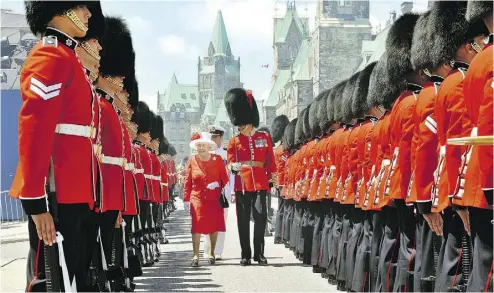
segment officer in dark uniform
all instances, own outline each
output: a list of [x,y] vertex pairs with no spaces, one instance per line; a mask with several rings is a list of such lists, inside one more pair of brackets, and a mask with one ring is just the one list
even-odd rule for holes
[[266,197],[272,174],[276,173],[276,167],[271,139],[267,133],[254,130],[259,126],[259,114],[256,102],[251,92],[240,88],[229,90],[225,97],[225,104],[230,120],[234,126],[238,126],[240,134],[230,139],[227,149],[227,156],[230,170],[236,173],[234,186],[237,212],[240,243],[242,248],[241,265],[250,265],[252,254],[250,244],[250,215],[252,210],[254,217],[254,260],[263,265],[268,264],[264,254],[264,233],[266,225],[267,216]]

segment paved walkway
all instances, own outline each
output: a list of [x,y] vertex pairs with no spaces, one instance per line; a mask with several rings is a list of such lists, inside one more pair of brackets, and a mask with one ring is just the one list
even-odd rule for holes
[[[200,268],[193,268],[189,267],[192,251],[192,247],[190,231],[190,218],[183,209],[181,204],[177,202],[178,210],[173,213],[170,220],[168,236],[170,244],[161,246],[162,254],[159,263],[149,268],[143,268],[144,275],[136,279],[136,292],[185,292],[196,291],[219,292],[337,292],[336,287],[327,284],[327,280],[321,278],[319,274],[313,274],[311,266],[306,266],[294,257],[293,253],[282,245],[274,245],[272,237],[266,237],[266,256],[269,262],[269,266],[259,266],[255,264],[248,267],[240,267],[240,248],[236,223],[235,205],[230,207],[227,225],[227,233],[223,260],[218,262],[213,266],[209,265],[206,260],[201,259]],[[25,287],[25,276],[26,256],[28,244],[19,231],[24,227],[19,226],[2,232],[11,240],[17,238],[19,242],[9,241],[2,243],[2,266],[0,272],[0,292],[22,292]]]

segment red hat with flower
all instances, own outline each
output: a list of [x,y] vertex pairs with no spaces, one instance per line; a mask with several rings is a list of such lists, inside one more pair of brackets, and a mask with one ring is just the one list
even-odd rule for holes
[[190,143],[189,144],[192,149],[197,149],[197,144],[200,143],[206,143],[210,145],[213,150],[216,148],[216,143],[210,138],[212,137],[211,133],[207,132],[196,132],[192,134]]

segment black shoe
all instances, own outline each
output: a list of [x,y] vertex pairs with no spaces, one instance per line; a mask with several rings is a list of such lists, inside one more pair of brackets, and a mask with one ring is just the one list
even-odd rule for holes
[[290,247],[289,243],[285,242],[284,243],[285,248],[290,248]]
[[217,260],[213,257],[209,257],[208,262],[210,265],[214,265],[216,261]]
[[340,291],[347,291],[346,288],[346,282],[344,281],[339,281],[341,280],[337,281],[337,290]]
[[250,259],[242,258],[242,260],[240,262],[241,266],[247,266],[251,265],[251,261]]
[[274,244],[281,244],[284,242],[280,239],[282,238],[275,238],[274,240]]
[[199,260],[197,259],[193,259],[191,262],[190,266],[193,267],[199,267]]
[[329,275],[328,278],[328,283],[332,285],[337,285],[337,283],[336,276],[332,275]]
[[267,265],[268,263],[266,258],[262,255],[261,255],[257,257],[254,257],[254,261],[258,262],[260,266],[261,265]]
[[321,272],[321,277],[325,279],[328,279],[329,278],[329,274],[323,270],[323,272]]
[[314,266],[313,267],[313,273],[317,273],[318,274],[323,272],[324,270],[323,268],[316,265]]

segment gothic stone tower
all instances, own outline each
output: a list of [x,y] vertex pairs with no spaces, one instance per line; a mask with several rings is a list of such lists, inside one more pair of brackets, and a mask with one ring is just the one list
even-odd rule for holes
[[340,0],[318,0],[316,16],[316,27],[312,36],[312,43],[314,55],[313,68],[313,94],[315,96],[323,90],[330,88],[343,79],[350,77],[362,61],[362,41],[370,39],[371,35],[371,26],[369,20],[369,0],[358,1]]
[[232,53],[223,18],[221,11],[218,11],[216,21],[214,26],[213,33],[208,49],[208,55],[203,58],[199,57],[198,64],[198,78],[199,92],[200,110],[203,114],[209,99],[212,99],[213,108],[218,109],[219,105],[223,100],[224,96],[229,89],[242,86],[240,79],[240,58],[235,59]]

